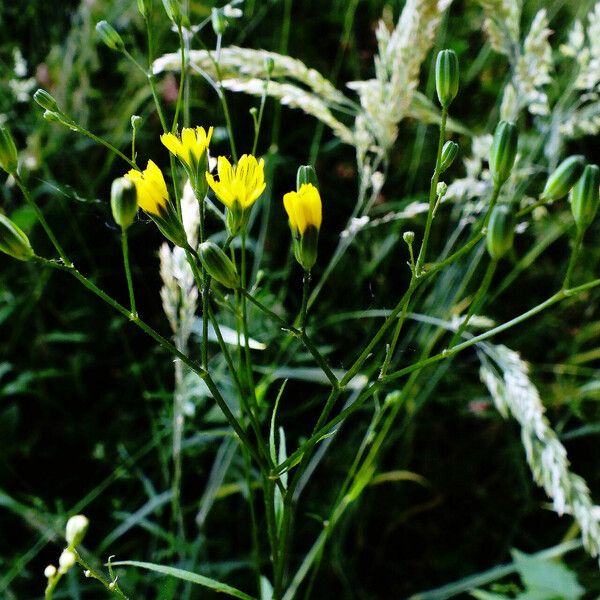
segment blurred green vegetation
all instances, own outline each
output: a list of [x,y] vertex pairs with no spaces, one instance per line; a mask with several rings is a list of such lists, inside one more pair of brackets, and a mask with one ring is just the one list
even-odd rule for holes
[[[186,427],[183,498],[190,542],[182,550],[172,538],[168,497],[173,378],[172,361],[123,320],[65,276],[0,257],[0,531],[0,597],[42,598],[44,567],[58,556],[66,513],[83,512],[92,520],[86,545],[99,556],[173,563],[186,554],[185,568],[244,585],[250,585],[247,505],[239,493],[223,493],[200,528],[194,523],[221,441],[213,431],[221,419],[201,397]],[[379,465],[380,472],[411,471],[424,481],[379,482],[351,507],[333,537],[315,581],[313,598],[402,598],[509,560],[512,547],[531,553],[557,543],[569,532],[569,521],[543,509],[548,499],[532,482],[516,425],[504,421],[494,410],[478,379],[476,358],[467,356],[447,363],[417,389],[411,411],[391,432]],[[160,126],[144,76],[100,44],[93,27],[100,18],[113,22],[142,64],[145,60],[145,35],[135,2],[90,0],[55,3],[25,0],[0,4],[0,117],[10,124],[27,165],[28,184],[79,269],[120,300],[127,299],[117,231],[111,221],[108,197],[111,180],[124,172],[124,165],[91,141],[45,120],[30,98],[37,86],[49,89],[70,116],[127,151],[132,113],[144,117],[137,144],[140,163],[158,155],[164,167],[168,157],[158,141]],[[598,372],[600,321],[596,290],[584,302],[571,301],[500,338],[534,364],[533,375],[551,419],[565,439],[576,472],[584,476],[596,498],[600,495],[597,442],[600,426]],[[286,52],[342,84],[372,75],[375,25],[385,10],[397,17],[402,1],[245,0],[245,14],[226,34],[225,43]],[[263,268],[271,273],[271,288],[291,311],[300,307],[301,274],[293,273],[288,289],[277,290],[290,268],[288,231],[280,199],[293,183],[297,164],[306,163],[315,147],[326,213],[319,252],[330,256],[356,197],[354,154],[308,117],[268,101],[259,154],[276,144],[279,155],[270,161],[272,209]],[[407,283],[404,248],[390,242],[401,236],[402,221],[362,233],[330,280],[312,316],[335,344],[330,355],[334,367],[346,367],[374,324],[366,318],[326,323],[338,313],[390,307]],[[452,116],[477,132],[490,131],[496,121],[506,66],[485,41],[480,7],[466,0],[455,2],[435,45],[455,48],[465,77]],[[388,180],[374,214],[426,197],[436,141],[432,128],[411,120],[402,123],[401,141],[393,151]],[[312,542],[367,424],[360,414],[351,419],[315,474],[299,514],[319,516],[303,520],[294,545],[298,552]],[[568,239],[563,235],[522,272],[518,286],[498,296],[485,312],[500,323],[546,298],[559,285],[568,255]],[[153,227],[135,226],[130,232],[139,310],[158,331],[168,334],[160,303],[157,251],[161,238]],[[313,421],[324,394],[317,384],[289,382],[288,394],[297,399],[280,409],[288,438],[297,439]],[[199,78],[193,79],[191,123],[216,125],[215,152],[228,153],[222,113],[214,92]],[[206,591],[180,590],[174,582],[129,570],[122,582],[138,598],[210,598]],[[51,247],[14,185],[0,187],[0,208],[27,230],[38,253],[48,256]],[[566,38],[567,24],[584,15],[590,3],[527,1],[523,21],[528,23],[537,9],[547,4],[556,41]],[[253,132],[249,109],[258,102],[247,96],[229,94],[238,148],[250,150]],[[562,205],[517,242],[518,258],[544,246],[546,237],[564,221],[568,208]],[[597,564],[580,551],[567,559],[591,597],[600,594]],[[71,572],[59,597],[104,598],[103,592]],[[578,273],[583,282],[599,272],[600,248],[589,241]],[[178,40],[158,11],[154,26],[160,52],[175,51]],[[595,158],[597,140],[583,137],[568,149]],[[210,13],[211,2],[189,1],[189,11],[197,23]],[[422,72],[420,89],[432,98],[434,91],[430,60]],[[241,480],[242,460],[237,456],[224,477],[231,484]],[[430,307],[450,302],[457,287],[449,274],[448,298],[426,297]],[[437,227],[432,244],[439,250],[454,223],[448,214],[448,229]],[[409,336],[401,349],[412,358],[422,342]],[[176,83],[169,75],[160,82],[163,98],[169,98]],[[25,76],[14,73],[17,49],[28,64]],[[271,340],[274,333],[256,329],[251,322],[251,335]],[[501,266],[496,281],[511,273],[515,262]],[[597,240],[600,228],[597,220],[587,239]],[[205,29],[206,44],[214,46],[214,35]],[[21,80],[22,98],[16,94],[14,80]],[[414,229],[421,229],[424,219],[415,217]],[[275,347],[263,360],[266,365],[276,354]],[[468,137],[459,136],[460,147],[468,147]]]

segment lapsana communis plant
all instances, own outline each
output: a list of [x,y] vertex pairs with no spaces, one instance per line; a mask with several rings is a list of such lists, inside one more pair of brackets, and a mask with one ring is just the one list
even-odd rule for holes
[[[294,256],[304,272],[303,301],[298,315],[284,303],[262,300],[270,284],[275,294],[286,284],[257,278],[247,264],[248,254],[256,258],[256,273],[262,266],[253,238],[259,208],[267,213],[264,198],[274,188],[263,158],[255,151],[238,157],[220,74],[221,38],[226,31],[227,10],[217,9],[212,20],[219,39],[212,72],[204,70],[219,95],[228,127],[230,150],[217,158],[216,173],[208,167],[213,127],[183,117],[185,81],[193,69],[181,69],[180,89],[172,120],[155,89],[152,55],[146,72],[163,132],[159,139],[169,152],[152,157],[143,171],[138,165],[134,138],[129,156],[70,119],[47,92],[39,91],[35,98],[49,121],[66,126],[98,142],[124,162],[121,166],[124,177],[116,180],[110,193],[113,218],[120,228],[131,307],[126,307],[77,270],[55,242],[57,257],[37,257],[23,232],[2,218],[0,248],[16,258],[29,259],[71,275],[145,333],[204,384],[202,388],[218,406],[229,426],[227,434],[242,458],[252,522],[247,529],[255,555],[256,590],[271,588],[273,600],[296,598],[294,587],[319,561],[323,549],[319,546],[301,563],[294,536],[294,522],[303,518],[296,510],[297,497],[310,483],[319,445],[359,409],[377,406],[383,416],[374,420],[341,489],[335,517],[327,521],[328,537],[345,509],[369,483],[370,474],[377,472],[377,454],[424,368],[478,345],[562,300],[600,285],[597,280],[571,288],[570,271],[563,289],[547,301],[474,337],[466,333],[472,317],[481,309],[498,260],[511,256],[516,214],[523,219],[532,215],[508,204],[521,162],[518,140],[519,118],[499,122],[487,158],[491,176],[481,217],[465,219],[465,236],[450,240],[442,255],[436,254],[431,234],[442,220],[433,218],[442,207],[449,185],[439,177],[449,173],[460,147],[450,136],[449,112],[459,92],[459,61],[455,52],[445,49],[436,57],[435,78],[438,103],[429,111],[440,128],[423,224],[416,220],[397,242],[408,245],[410,272],[397,272],[398,285],[406,284],[374,334],[365,333],[363,345],[350,360],[333,366],[314,339],[328,334],[307,322],[308,305],[318,305],[326,279],[337,264],[326,249],[318,251],[319,236],[340,234],[340,250],[374,215],[370,212],[382,188],[399,121],[409,112],[410,100],[403,105],[403,94],[411,95],[416,86],[405,75],[416,71],[430,48],[428,40],[417,45],[398,77],[388,57],[408,60],[403,54],[385,51],[403,45],[401,36],[379,31],[380,59],[377,78],[357,87],[361,104],[349,101],[326,80],[274,55],[262,60],[269,76],[265,85],[240,78],[236,85],[259,90],[262,102],[270,94],[297,104],[330,125],[343,142],[355,144],[362,181],[360,198],[348,214],[350,225],[339,234],[322,215],[339,199],[326,197],[312,166],[299,167],[295,191],[286,185],[263,225],[265,237],[271,228],[289,225]],[[136,281],[129,266],[126,232],[134,227],[142,235],[143,219],[136,220],[138,207],[155,222],[166,239],[174,244],[191,283],[201,298],[198,344],[177,345],[150,326],[136,310],[134,291]],[[330,391],[326,399],[314,396],[315,420],[298,437],[289,436],[286,421],[274,408],[286,400],[285,388],[273,399],[252,348],[257,346],[248,329],[253,320],[275,335],[284,356],[299,346]],[[443,324],[421,355],[411,356],[399,351],[419,295],[440,273],[475,255],[487,243],[490,264],[473,299],[465,299],[470,310],[457,327],[448,315],[436,316]],[[578,230],[589,226],[597,205],[597,170],[588,168],[579,184],[579,159],[552,176],[540,197],[553,200],[572,191],[573,216]],[[168,539],[182,537],[182,555],[194,525],[180,505],[181,464],[174,451],[172,509],[177,529]],[[197,236],[190,235],[181,205],[181,165],[200,207]],[[128,56],[123,38],[105,21],[97,26],[99,37],[109,48]],[[188,27],[184,4],[165,0],[163,7],[181,40],[183,24]],[[18,156],[8,138],[0,140],[0,165],[18,178]],[[403,23],[409,27],[437,22],[441,14],[437,7]],[[357,117],[353,129],[332,116],[330,107],[341,105]],[[48,580],[73,567],[74,548],[69,548],[58,569],[48,569]],[[298,92],[277,80],[295,68],[294,77],[311,90]],[[139,0],[139,10],[148,25],[156,5]],[[459,289],[466,290],[479,273],[476,262]],[[182,40],[178,53],[181,67],[192,60]],[[310,274],[323,275],[309,297]],[[134,135],[142,126],[138,117],[131,121]],[[217,219],[204,218],[207,205]],[[118,589],[112,575],[106,589]],[[257,139],[260,133],[260,119],[254,119]],[[180,128],[182,122],[205,125]],[[337,203],[336,212],[346,209],[343,202]]]

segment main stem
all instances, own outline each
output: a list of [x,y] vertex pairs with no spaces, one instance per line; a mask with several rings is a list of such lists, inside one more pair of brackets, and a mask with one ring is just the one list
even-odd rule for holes
[[128,287],[131,311],[131,315],[135,317],[137,314],[134,290],[129,258],[128,235],[127,229],[123,228],[121,233],[122,251],[123,258],[126,277]]

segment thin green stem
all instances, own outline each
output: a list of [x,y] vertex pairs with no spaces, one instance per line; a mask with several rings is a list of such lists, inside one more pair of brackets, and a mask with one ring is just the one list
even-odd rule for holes
[[300,329],[303,334],[306,328],[307,315],[308,307],[308,302],[310,281],[311,277],[310,270],[304,270],[303,277],[303,291],[301,312],[300,325]]
[[[241,294],[240,302],[241,306],[242,324],[242,331],[244,338],[244,349],[246,373],[251,399],[253,403],[253,409],[258,412],[258,409],[251,355],[250,351],[247,313],[246,296]],[[241,237],[241,287],[246,290],[246,232],[244,228]]]
[[133,168],[137,169],[136,163],[106,140],[96,135],[80,125],[69,119],[69,126],[73,129],[105,147],[116,155],[121,158]]
[[47,222],[43,213],[31,195],[28,189],[24,184],[21,178],[15,173],[14,179],[29,205],[32,207],[38,220],[42,226],[51,242],[65,266],[71,266],[72,264],[68,258]]
[[576,263],[580,253],[583,242],[584,235],[585,231],[578,228],[576,236],[573,245],[567,269],[564,279],[563,284],[563,289],[568,289]]
[[187,65],[186,67],[185,47],[181,23],[177,27],[180,46],[181,54],[181,61],[180,78],[178,94],[174,118],[171,129],[174,134],[177,130],[178,120],[183,98],[183,92],[185,84]]
[[489,263],[484,276],[478,289],[471,303],[467,314],[449,342],[448,347],[452,348],[456,342],[462,335],[466,329],[472,316],[479,311],[481,307],[492,280],[498,263],[498,259],[492,259]]
[[252,154],[256,155],[257,146],[260,132],[262,124],[267,95],[268,87],[270,83],[271,71],[267,69],[267,77],[265,81],[258,114],[258,117],[255,122],[254,133],[254,137],[252,149]]
[[123,228],[121,233],[122,251],[123,258],[126,277],[128,288],[131,311],[131,315],[135,317],[137,314],[135,298],[134,289],[130,265],[128,239],[128,233],[127,228]]
[[589,290],[600,286],[600,278],[571,289],[563,289],[536,306],[507,322],[469,339],[464,342],[421,361],[389,374],[375,382],[360,395],[354,403],[342,411],[315,433],[284,461],[277,466],[274,475],[283,473],[302,456],[311,443],[317,442],[339,423],[343,421],[362,406],[366,400],[387,383],[408,374],[455,355],[462,351],[509,329],[527,320],[566,298],[572,297]]

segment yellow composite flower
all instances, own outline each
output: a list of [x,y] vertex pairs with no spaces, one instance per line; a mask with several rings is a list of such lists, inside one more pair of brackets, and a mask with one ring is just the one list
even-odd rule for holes
[[245,154],[239,160],[237,166],[233,167],[229,161],[223,156],[218,157],[217,170],[219,179],[217,182],[211,173],[206,172],[206,180],[220,201],[229,209],[234,209],[237,202],[243,212],[250,207],[258,199],[265,189],[266,185],[264,178],[264,159],[258,160],[252,155]]
[[145,211],[154,215],[161,216],[169,201],[169,197],[166,184],[162,173],[159,167],[151,160],[149,159],[146,170],[142,171],[132,169],[124,176],[135,184],[139,206]]
[[198,127],[194,128],[186,128],[182,129],[180,137],[172,133],[165,133],[160,136],[161,141],[166,148],[191,170],[196,169],[203,155],[207,152],[213,132],[213,127],[210,127],[207,132],[203,127]]
[[322,222],[322,203],[318,189],[312,183],[304,183],[297,192],[293,191],[285,194],[283,200],[284,206],[288,216],[291,229],[299,236],[303,236],[308,227],[312,226],[319,230]]

